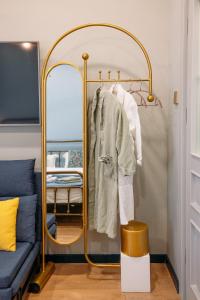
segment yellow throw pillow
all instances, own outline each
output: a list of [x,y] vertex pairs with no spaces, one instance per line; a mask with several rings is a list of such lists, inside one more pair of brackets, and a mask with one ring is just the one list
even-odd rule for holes
[[19,204],[19,198],[13,198],[15,199],[8,200],[4,200],[0,201],[0,250],[9,251],[16,251],[16,225],[17,211]]

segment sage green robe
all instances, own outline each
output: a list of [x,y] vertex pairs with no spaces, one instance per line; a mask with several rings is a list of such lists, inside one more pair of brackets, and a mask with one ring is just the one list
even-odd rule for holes
[[105,233],[111,238],[115,238],[117,233],[118,207],[118,171],[125,176],[126,175],[133,175],[136,168],[136,161],[134,151],[134,142],[129,130],[129,123],[125,112],[122,106],[116,98],[110,92],[98,90],[91,104],[88,115],[89,120],[88,125],[89,143],[88,182],[89,212],[89,219],[90,229],[95,229],[101,233]]

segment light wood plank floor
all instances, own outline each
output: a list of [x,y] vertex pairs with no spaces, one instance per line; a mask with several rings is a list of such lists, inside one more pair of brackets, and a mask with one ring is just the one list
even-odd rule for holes
[[152,293],[121,293],[120,288],[120,275],[119,270],[104,270],[97,268],[89,268],[87,264],[56,264],[56,270],[40,294],[31,294],[28,298],[28,300],[101,300],[180,300],[180,298],[177,294],[174,286],[168,271],[164,264],[151,264]]
[[60,242],[66,243],[66,244],[74,242],[81,234],[83,229],[81,225],[57,225],[57,230],[56,239]]

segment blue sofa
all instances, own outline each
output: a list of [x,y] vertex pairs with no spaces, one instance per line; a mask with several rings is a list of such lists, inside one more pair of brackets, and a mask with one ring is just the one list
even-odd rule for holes
[[[0,201],[16,197],[20,198],[17,217],[16,235],[17,243],[16,252],[0,251],[0,300],[8,300],[15,299],[20,300],[27,290],[32,277],[40,268],[40,252],[42,232],[42,186],[41,173],[34,173],[34,168],[35,160],[30,158],[30,160],[0,161]],[[50,232],[54,237],[56,234],[56,223],[54,214],[47,214],[47,225]]]
[[35,225],[36,238],[34,243],[24,242],[17,242],[17,248],[16,252],[0,251],[0,300],[21,299],[24,292],[27,288],[28,284],[30,281],[31,275],[39,269],[40,261],[40,255],[41,233],[41,217],[42,213],[41,206],[41,173],[35,173],[35,182],[34,193],[37,194],[36,215],[36,227]]

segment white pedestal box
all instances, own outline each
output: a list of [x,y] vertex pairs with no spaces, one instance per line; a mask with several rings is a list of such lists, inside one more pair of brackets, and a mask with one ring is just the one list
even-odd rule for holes
[[121,252],[121,288],[122,292],[149,292],[151,291],[150,280],[150,257],[148,253],[147,255],[140,257],[131,257],[126,255]]

